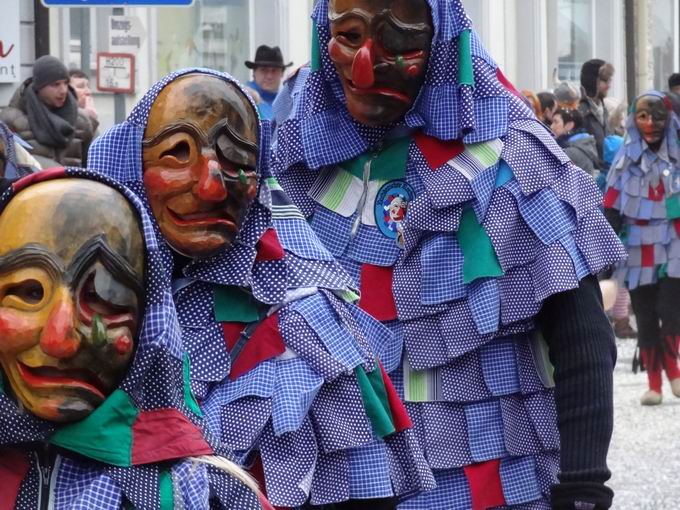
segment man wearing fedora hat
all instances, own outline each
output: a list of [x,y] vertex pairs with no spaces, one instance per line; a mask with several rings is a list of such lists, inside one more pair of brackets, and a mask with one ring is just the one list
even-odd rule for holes
[[280,88],[283,76],[284,69],[292,65],[292,62],[285,64],[282,53],[279,47],[270,47],[265,45],[261,45],[256,49],[255,61],[245,61],[246,67],[253,70],[254,79],[246,84],[259,94],[261,101],[258,105],[262,119],[269,119],[273,118],[272,104]]

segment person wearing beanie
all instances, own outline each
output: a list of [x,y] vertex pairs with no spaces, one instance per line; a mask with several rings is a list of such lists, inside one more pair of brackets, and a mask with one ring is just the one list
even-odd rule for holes
[[[603,163],[603,146],[604,138],[610,134],[608,124],[608,112],[603,101],[608,93],[614,72],[613,66],[601,59],[591,59],[583,64],[580,77],[582,92],[582,96],[578,108],[583,117],[585,130],[595,138],[597,146],[598,156]],[[604,168],[603,164],[599,167]]]
[[48,55],[36,59],[33,68],[33,76],[25,81],[16,91],[10,101],[9,106],[0,111],[0,120],[33,147],[33,154],[44,169],[59,165],[76,166],[84,165],[88,148],[93,136],[94,130],[91,122],[85,110],[79,108],[76,94],[69,82],[69,73],[65,65],[55,57]]

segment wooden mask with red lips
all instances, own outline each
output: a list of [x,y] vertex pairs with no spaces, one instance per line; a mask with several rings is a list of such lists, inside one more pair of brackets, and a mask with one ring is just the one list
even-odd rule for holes
[[59,179],[30,185],[12,198],[0,216],[0,364],[14,396],[24,409],[37,416],[55,422],[70,422],[83,419],[99,406],[118,385],[128,370],[134,352],[135,340],[143,307],[144,269],[144,247],[140,224],[135,211],[120,193],[98,182],[79,179]]
[[329,0],[329,16],[331,24],[331,38],[328,48],[329,54],[341,79],[349,112],[357,121],[370,126],[384,125],[399,120],[411,107],[417,97],[424,80],[432,41],[433,29],[430,10],[425,0]]
[[258,116],[248,99],[236,86],[214,76],[196,73],[183,76],[173,81],[162,90],[151,108],[143,142],[143,181],[153,213],[168,244],[176,251],[191,258],[209,257],[230,246],[236,238],[257,191],[257,169],[259,126]]

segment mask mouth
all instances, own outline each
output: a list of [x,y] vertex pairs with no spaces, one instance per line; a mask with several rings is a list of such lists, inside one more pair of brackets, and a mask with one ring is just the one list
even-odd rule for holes
[[393,89],[386,87],[377,87],[361,88],[357,87],[352,80],[347,80],[348,87],[354,95],[381,95],[398,101],[407,104],[411,104],[411,99],[406,95]]
[[86,400],[96,403],[103,401],[106,397],[106,389],[104,384],[98,376],[92,371],[88,369],[62,369],[51,366],[30,367],[17,360],[17,366],[19,374],[27,386],[34,390],[40,391],[64,389],[75,391]]
[[220,226],[234,232],[238,230],[236,223],[230,215],[222,209],[216,209],[209,211],[202,211],[193,213],[181,214],[174,211],[169,207],[166,207],[167,212],[174,223],[181,227],[211,227]]

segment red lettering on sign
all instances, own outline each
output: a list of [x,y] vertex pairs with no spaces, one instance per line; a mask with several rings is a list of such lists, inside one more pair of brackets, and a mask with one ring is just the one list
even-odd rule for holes
[[10,55],[16,45],[12,44],[11,45],[7,51],[6,53],[4,50],[4,45],[3,41],[0,41],[0,58],[5,58]]

